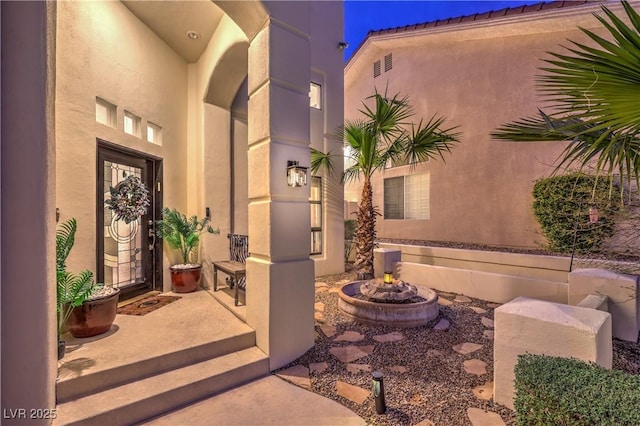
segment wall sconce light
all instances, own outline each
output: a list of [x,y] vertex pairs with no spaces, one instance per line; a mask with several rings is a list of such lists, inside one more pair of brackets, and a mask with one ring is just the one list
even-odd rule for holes
[[338,43],[338,49],[343,50],[343,51],[347,48],[349,47],[349,43],[342,41]]
[[307,167],[303,167],[299,165],[298,161],[287,161],[287,184],[292,187],[307,186]]
[[391,272],[384,272],[384,274],[383,279],[385,284],[391,284],[393,281],[393,273]]
[[589,222],[593,224],[597,223],[599,219],[599,215],[598,208],[595,206],[591,206],[589,209]]

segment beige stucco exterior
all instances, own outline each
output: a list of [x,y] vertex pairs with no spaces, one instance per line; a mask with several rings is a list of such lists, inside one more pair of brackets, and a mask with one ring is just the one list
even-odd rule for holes
[[[535,76],[547,51],[556,51],[568,39],[585,42],[587,37],[576,28],[580,26],[602,33],[602,26],[591,14],[600,8],[595,3],[580,6],[445,25],[416,30],[396,31],[370,36],[345,67],[345,118],[357,118],[362,99],[373,93],[374,88],[383,93],[388,86],[388,94],[408,95],[416,113],[415,121],[437,114],[448,117],[444,127],[458,126],[462,134],[461,141],[445,159],[421,164],[413,170],[408,166],[387,169],[373,179],[374,203],[383,210],[383,178],[393,177],[425,172],[430,174],[430,216],[428,220],[392,220],[378,219],[377,236],[383,238],[447,241],[518,247],[536,247],[545,243],[532,212],[532,191],[534,180],[550,175],[555,161],[565,146],[561,143],[512,143],[492,140],[489,133],[501,125],[523,117],[537,114],[537,108],[543,106],[534,88]],[[345,199],[352,202],[360,198],[358,184],[345,189]],[[381,59],[382,73],[377,78],[373,77],[373,62]],[[392,69],[384,72],[384,56],[392,54]],[[618,5],[612,4],[611,8],[617,11]]]
[[[342,38],[342,2],[223,2],[209,5],[222,15],[197,61],[187,61],[121,2],[102,1],[94,2],[2,2],[2,182],[17,182],[2,189],[2,200],[13,208],[2,212],[2,407],[55,407],[55,324],[54,259],[55,209],[59,208],[61,222],[74,216],[79,222],[78,237],[68,264],[69,270],[96,269],[96,218],[97,138],[163,161],[163,205],[202,217],[210,207],[213,225],[220,228],[221,236],[204,236],[201,261],[207,265],[205,282],[210,281],[209,261],[228,257],[227,232],[249,234],[251,256],[247,263],[247,322],[255,329],[258,347],[270,356],[271,369],[285,364],[304,353],[314,342],[313,313],[314,275],[342,272],[342,192],[338,175],[325,177],[323,210],[324,252],[310,257],[309,187],[291,188],[286,185],[286,166],[289,159],[309,167],[309,146],[337,151],[342,143],[329,135],[343,120],[342,52],[336,45]],[[162,145],[156,145],[122,132],[124,110],[162,127]],[[117,128],[112,128],[96,122],[96,96],[117,106]],[[323,110],[309,111],[309,81],[323,83]],[[163,290],[170,290],[168,266],[175,261],[165,247]],[[231,103],[243,97],[249,101],[234,110]],[[246,96],[239,90],[246,79]]]

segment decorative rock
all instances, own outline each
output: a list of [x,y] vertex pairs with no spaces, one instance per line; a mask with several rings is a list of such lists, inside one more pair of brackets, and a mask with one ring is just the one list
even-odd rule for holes
[[431,421],[427,419],[424,420],[419,423],[415,425],[417,426],[435,426],[435,424]]
[[470,421],[473,426],[504,426],[506,425],[502,419],[497,413],[485,411],[481,409],[477,408],[467,408],[467,414]]
[[494,339],[494,331],[492,330],[485,330],[483,333],[483,337],[487,339],[492,340]]
[[337,394],[359,405],[363,404],[366,399],[371,395],[370,391],[341,381],[337,381],[336,386]]
[[337,293],[339,292],[339,288],[338,288],[332,287],[334,288],[329,288],[328,292],[331,293]]
[[498,308],[499,307],[503,305],[496,303],[487,303],[487,307],[491,308],[492,309]]
[[490,328],[494,328],[494,321],[488,318],[484,317],[482,317],[481,320],[482,323],[485,327]]
[[354,331],[345,331],[344,333],[339,336],[335,337],[335,341],[341,341],[358,342],[363,340],[365,336],[358,332]]
[[363,371],[367,372],[371,371],[371,366],[367,364],[357,364],[351,363],[346,365],[346,370],[351,373],[359,373]]
[[487,312],[485,309],[477,307],[469,307],[470,309],[479,314],[483,314]]
[[442,298],[438,298],[438,303],[443,306],[448,306],[453,304],[453,302],[449,300]]
[[324,310],[324,303],[320,302],[316,302],[318,303],[315,303],[314,307],[316,311],[323,312]]
[[319,322],[324,322],[324,317],[322,313],[320,312],[315,312],[314,315],[314,319]]
[[463,367],[466,372],[470,374],[478,375],[479,376],[487,373],[486,369],[487,365],[486,363],[478,359],[472,359],[463,362]]
[[278,376],[296,385],[311,391],[311,382],[309,376],[309,369],[301,365],[297,365],[282,371],[276,374]]
[[316,289],[318,287],[328,287],[328,284],[325,282],[324,282],[319,281],[315,282],[315,284]]
[[399,341],[404,339],[404,335],[400,332],[396,331],[390,333],[382,335],[373,336],[373,339],[378,342],[384,343],[385,342],[394,342]]
[[470,303],[471,301],[472,300],[468,297],[463,295],[458,295],[454,300],[454,302],[461,303]]
[[449,321],[447,319],[443,318],[434,326],[434,330],[443,331],[448,329],[450,325]]
[[400,374],[408,372],[408,370],[406,367],[402,366],[396,366],[398,365],[389,367],[389,370],[394,372],[396,373],[400,373]]
[[466,342],[464,343],[453,346],[453,350],[459,353],[464,355],[472,353],[482,348],[482,345],[474,343]]
[[489,400],[492,398],[493,394],[493,381],[489,381],[482,385],[476,387],[472,389],[472,391],[477,398],[483,400]]
[[326,325],[321,325],[320,328],[323,333],[326,337],[330,338],[334,336],[336,332],[336,327],[334,326],[328,325],[324,324]]
[[336,347],[329,349],[330,353],[336,357],[340,361],[345,363],[349,363],[369,355],[373,352],[374,346],[373,345],[369,346],[358,346]]
[[328,368],[328,363],[324,362],[320,362],[322,363],[310,363],[309,365],[309,369],[310,373],[321,373],[327,370]]
[[423,395],[418,393],[412,396],[408,403],[411,405],[418,406],[424,404],[426,401]]

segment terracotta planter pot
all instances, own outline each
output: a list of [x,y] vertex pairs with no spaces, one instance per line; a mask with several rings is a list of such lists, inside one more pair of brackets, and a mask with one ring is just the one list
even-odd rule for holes
[[83,338],[90,337],[102,334],[108,331],[115,319],[117,310],[118,298],[121,290],[117,290],[115,294],[99,299],[85,302],[80,306],[73,309],[67,323],[67,329],[75,338]]
[[202,265],[198,265],[190,268],[180,268],[170,267],[172,285],[173,289],[176,293],[186,293],[195,291],[199,284],[201,275]]

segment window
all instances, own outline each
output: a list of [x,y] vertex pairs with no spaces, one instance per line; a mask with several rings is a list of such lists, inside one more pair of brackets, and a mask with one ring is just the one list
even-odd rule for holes
[[159,126],[151,122],[147,122],[147,141],[153,143],[160,145],[162,144],[162,128]]
[[429,202],[429,186],[430,184],[429,173],[420,173],[411,175],[384,179],[384,219],[417,219],[424,220],[429,219],[430,215]]
[[373,72],[374,78],[379,76],[380,74],[381,76],[381,65],[380,60],[373,62]]
[[392,68],[392,53],[390,53],[384,57],[384,66],[385,72],[390,71]]
[[322,193],[322,178],[313,176],[311,178],[310,194],[311,226],[311,255],[321,254],[322,252]]
[[117,109],[115,105],[101,98],[96,97],[96,120],[97,122],[108,126],[113,128],[117,128]]
[[124,115],[124,132],[128,134],[133,136],[140,137],[141,135],[141,118],[125,110]]
[[317,109],[322,109],[322,87],[319,83],[310,82],[310,90],[309,94],[310,100],[310,107]]

